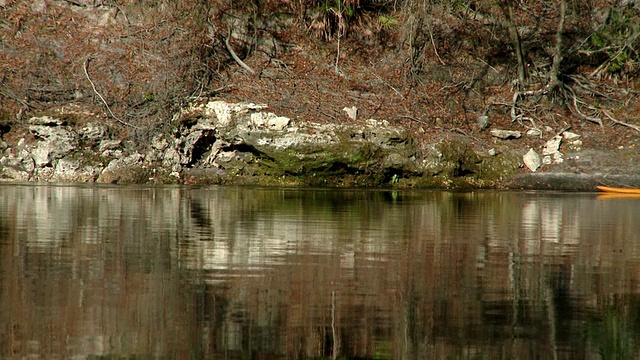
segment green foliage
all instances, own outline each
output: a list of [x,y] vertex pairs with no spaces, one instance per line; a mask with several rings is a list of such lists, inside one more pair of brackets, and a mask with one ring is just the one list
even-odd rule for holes
[[361,31],[365,32],[372,27],[380,29],[389,30],[395,25],[399,24],[399,20],[390,15],[394,10],[393,2],[376,0],[324,0],[311,2],[309,8],[316,18],[309,27],[320,37],[328,40],[337,36],[340,37],[345,36],[349,33]]
[[388,15],[381,14],[378,19],[381,26],[386,30],[390,30],[395,26],[399,24],[399,20],[391,16],[386,16]]
[[633,6],[621,7],[614,5],[609,8],[606,20],[595,29],[590,38],[591,51],[594,53],[605,53],[604,62],[599,66],[599,74],[618,75],[633,75],[638,72],[638,64],[640,61],[640,57],[638,53],[635,49],[640,43],[639,39],[640,35],[640,11]]
[[353,17],[356,11],[354,5],[352,1],[332,0],[325,0],[323,4],[319,7],[321,12],[335,12],[339,14],[348,18]]

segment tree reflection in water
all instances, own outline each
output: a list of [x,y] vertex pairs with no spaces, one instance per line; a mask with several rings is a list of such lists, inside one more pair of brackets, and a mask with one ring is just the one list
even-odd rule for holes
[[355,358],[377,359],[637,357],[640,317],[638,296],[640,209],[633,200],[601,201],[592,194],[501,192],[441,192],[265,189],[237,188],[30,186],[0,185],[0,357],[136,357],[256,359]]

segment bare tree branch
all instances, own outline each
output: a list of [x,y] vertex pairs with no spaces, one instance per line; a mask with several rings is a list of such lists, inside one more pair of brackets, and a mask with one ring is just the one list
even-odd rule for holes
[[229,42],[229,40],[231,36],[231,29],[232,28],[228,27],[228,35],[225,39],[224,42],[227,49],[230,54],[236,63],[248,72],[253,75],[255,74],[255,71],[240,59],[235,52],[231,46]]
[[96,87],[94,83],[91,79],[88,72],[88,64],[91,59],[90,57],[84,61],[83,68],[84,72],[87,79],[90,83],[92,88],[95,93],[104,104],[106,107],[110,115],[117,121],[123,125],[134,128],[138,129],[138,127],[122,120],[115,115],[110,108],[108,104],[102,95],[98,92]]
[[437,50],[437,48],[434,40],[433,33],[431,27],[429,24],[428,31],[433,49],[435,54],[439,61],[442,65],[446,65],[441,58]]

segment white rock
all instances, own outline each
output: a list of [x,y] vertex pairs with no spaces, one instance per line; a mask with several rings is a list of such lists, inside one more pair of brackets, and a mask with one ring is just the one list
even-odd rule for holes
[[30,118],[27,122],[31,125],[36,125],[55,126],[59,126],[63,124],[62,120],[45,115],[46,116],[34,117]]
[[95,125],[89,122],[79,131],[80,136],[85,139],[89,140],[93,142],[96,142],[104,138],[107,131],[107,127],[99,125]]
[[538,154],[531,148],[523,157],[523,161],[526,166],[533,172],[537,171],[541,165],[541,160]]
[[47,8],[47,5],[45,0],[35,0],[31,2],[31,9],[32,13],[36,14],[45,12]]
[[376,119],[371,118],[371,119],[366,120],[366,123],[371,126],[375,127],[384,126],[389,126],[389,122],[386,120],[382,120],[380,121]]
[[36,168],[32,174],[30,181],[42,182],[46,182],[51,180],[54,171],[54,167],[42,167],[44,168]]
[[122,157],[112,160],[102,172],[112,171],[119,168],[129,166],[136,164],[141,163],[144,158],[141,154],[135,153],[126,157]]
[[562,138],[561,136],[555,136],[555,137],[547,141],[544,146],[542,153],[544,155],[552,155],[558,152]]
[[538,137],[542,135],[542,131],[538,129],[529,129],[526,133],[527,136],[533,136]]
[[116,149],[121,146],[121,141],[119,140],[104,140],[100,142],[99,148],[99,152],[103,152],[107,150],[112,150]]
[[116,24],[115,23],[115,14],[116,16],[118,9],[114,8],[110,10],[105,10],[103,14],[99,17],[97,22],[98,26],[103,27]]
[[582,136],[575,133],[567,131],[564,131],[562,135],[565,140],[569,141],[573,141],[578,139]]
[[41,167],[50,164],[52,160],[61,158],[75,150],[78,144],[78,137],[76,133],[68,130],[63,127],[55,127],[39,125],[30,125],[29,130],[37,137],[42,139],[35,144],[32,152],[32,156],[37,166]]
[[13,159],[8,159],[10,160],[9,164],[16,166],[29,173],[33,172],[35,168],[35,161],[31,158],[31,154],[25,149],[19,151],[18,152]]
[[101,170],[101,168],[92,166],[83,166],[79,160],[66,158],[62,158],[57,163],[51,176],[50,181],[77,182],[92,182],[97,177]]
[[109,157],[118,158],[122,156],[123,154],[122,150],[118,149],[114,150],[106,150],[101,153],[101,156],[104,157]]
[[251,114],[251,120],[253,124],[258,127],[265,126],[272,130],[276,130],[277,131],[285,129],[289,125],[290,119],[282,116],[278,116],[273,113],[258,112]]
[[171,169],[175,172],[179,171],[181,168],[180,162],[181,158],[177,150],[171,147],[165,151],[163,156],[162,163],[163,167]]
[[356,120],[357,116],[358,108],[354,106],[350,107],[344,107],[342,110],[346,112],[347,116],[354,120]]
[[30,173],[21,169],[13,167],[2,167],[0,170],[0,178],[16,181],[28,181],[30,177]]
[[561,152],[557,152],[553,154],[553,157],[554,163],[559,164],[564,162],[564,156]]
[[494,129],[490,132],[492,136],[505,140],[508,139],[517,139],[521,137],[522,135],[520,131],[504,130],[498,129]]
[[263,104],[246,103],[230,104],[224,101],[212,101],[206,104],[204,115],[207,116],[211,116],[215,114],[218,124],[223,126],[230,125],[230,123],[233,119],[234,115],[239,114],[245,114],[252,110],[260,110],[268,107],[267,105]]
[[167,148],[169,144],[162,134],[157,134],[152,138],[151,142],[151,146],[156,149],[159,150],[163,150]]
[[481,130],[487,129],[488,128],[490,124],[489,117],[486,115],[482,115],[478,117],[477,122],[477,127]]
[[51,162],[51,158],[50,156],[51,150],[49,147],[45,146],[37,146],[31,153],[31,155],[37,167],[42,167],[47,165]]

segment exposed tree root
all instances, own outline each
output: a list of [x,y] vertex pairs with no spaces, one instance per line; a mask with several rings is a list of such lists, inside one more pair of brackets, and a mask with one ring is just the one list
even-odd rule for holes
[[603,114],[611,120],[614,124],[623,126],[628,127],[639,132],[640,132],[640,126],[635,125],[620,121],[614,118],[607,112],[603,110]]
[[531,90],[522,92],[518,91],[515,92],[512,99],[510,114],[512,122],[517,122],[528,121],[532,123],[533,128],[538,129],[533,118],[525,116],[523,111],[518,111],[522,109],[518,105],[519,99],[524,97],[539,96],[545,96],[548,92],[548,86],[538,90]]
[[[561,96],[565,98],[570,111],[582,119],[598,124],[601,128],[605,128],[602,119],[598,114],[602,114],[616,125],[624,126],[640,132],[640,126],[621,121],[615,118],[605,110],[596,108],[589,105],[577,95],[573,87],[566,84],[560,84],[555,91],[560,93]],[[537,128],[534,119],[524,115],[526,110],[519,104],[524,97],[548,95],[551,91],[550,86],[546,86],[541,89],[521,92],[517,90],[513,95],[511,104],[493,102],[492,105],[500,105],[511,106],[510,115],[513,122],[531,121],[533,128]],[[577,85],[584,90],[597,96],[606,97],[602,93],[597,91],[593,88],[577,81]],[[585,113],[584,108],[589,109],[591,113]]]

